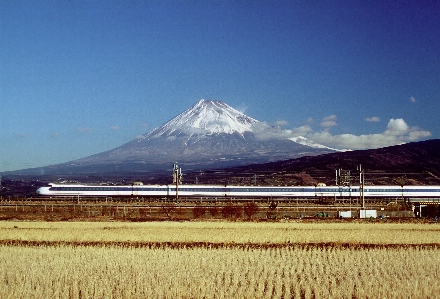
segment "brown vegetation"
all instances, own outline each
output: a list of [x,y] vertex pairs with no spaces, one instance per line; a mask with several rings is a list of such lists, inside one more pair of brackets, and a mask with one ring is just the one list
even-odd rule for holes
[[0,273],[0,298],[377,298],[433,298],[440,292],[440,286],[437,282],[440,271],[439,252],[440,246],[439,227],[435,224],[345,223],[294,223],[214,222],[94,223],[0,222],[0,262],[3,269]]

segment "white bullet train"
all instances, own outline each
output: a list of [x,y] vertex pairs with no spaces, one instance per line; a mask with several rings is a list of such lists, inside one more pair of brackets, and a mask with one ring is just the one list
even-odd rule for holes
[[[316,200],[323,198],[348,199],[353,198],[360,198],[361,191],[359,186],[231,186],[209,185],[178,185],[178,197],[217,198],[288,198],[293,199]],[[36,193],[43,196],[99,196],[130,197],[147,197],[174,198],[176,195],[176,185],[145,185],[139,184],[115,186],[109,185],[95,185],[53,184],[53,183],[48,186],[39,188]],[[406,200],[410,202],[421,202],[425,201],[434,202],[440,202],[440,186],[364,186],[364,195],[365,199],[387,199],[391,200],[395,199]]]

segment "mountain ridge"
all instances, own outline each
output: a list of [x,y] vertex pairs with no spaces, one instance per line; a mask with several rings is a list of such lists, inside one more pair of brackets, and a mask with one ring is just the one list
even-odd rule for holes
[[269,126],[265,123],[252,118],[220,101],[206,100],[202,99],[166,123],[135,139],[115,148],[83,158],[68,162],[25,170],[19,172],[63,174],[86,173],[84,174],[146,171],[150,168],[155,171],[159,169],[166,170],[173,162],[178,161],[189,169],[207,169],[213,167],[225,167],[275,161],[333,152],[334,150],[312,142],[298,135],[298,142],[288,138],[281,128]]
[[[319,181],[331,185],[335,185],[335,170],[351,171],[354,185],[356,182],[357,168],[360,164],[365,171],[366,185],[440,185],[440,139],[432,139],[423,141],[415,142],[375,149],[331,153],[314,156],[308,156],[281,161],[229,168],[222,171],[225,177],[246,177],[247,173],[249,177],[248,183],[252,184],[253,176],[257,174],[266,179],[260,184],[281,184],[316,185]],[[187,174],[189,179],[198,174]]]

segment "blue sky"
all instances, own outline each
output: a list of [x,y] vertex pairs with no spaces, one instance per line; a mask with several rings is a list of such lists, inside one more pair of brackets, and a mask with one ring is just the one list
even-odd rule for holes
[[0,172],[65,162],[114,148],[166,122],[202,98],[220,100],[256,119],[288,129],[294,135],[301,135],[331,147],[356,149],[381,147],[405,142],[440,138],[440,3],[435,1],[22,1],[0,1]]

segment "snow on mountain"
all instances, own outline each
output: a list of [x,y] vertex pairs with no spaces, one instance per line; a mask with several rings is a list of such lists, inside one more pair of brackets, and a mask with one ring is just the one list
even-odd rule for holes
[[244,114],[224,103],[220,101],[207,100],[201,99],[199,102],[163,125],[144,135],[144,138],[148,138],[160,136],[172,136],[170,135],[185,133],[189,135],[198,134],[203,134],[205,135],[223,133],[230,134],[237,132],[241,134],[248,131],[252,131],[252,125],[256,124],[260,122]]
[[334,151],[348,151],[346,150],[340,150],[328,147],[317,143],[313,141],[302,136],[297,136],[299,137],[293,137],[288,139],[295,142],[296,142],[300,144],[315,148],[328,149]]

